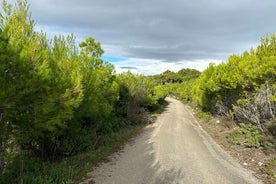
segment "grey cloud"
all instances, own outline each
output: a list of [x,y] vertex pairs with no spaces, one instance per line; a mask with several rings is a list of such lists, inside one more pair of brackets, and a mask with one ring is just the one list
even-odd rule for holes
[[126,66],[122,66],[118,68],[122,69],[133,70],[137,70],[139,68],[136,67]]
[[108,45],[121,47],[124,52],[121,56],[138,58],[155,59],[159,59],[165,62],[175,62],[183,60],[210,59],[218,59],[225,60],[230,54],[243,51],[258,43],[260,38],[268,33],[271,34],[276,30],[276,25],[274,20],[276,16],[276,1],[270,0],[263,1],[255,0],[234,0],[230,1],[212,0],[173,0],[169,1],[165,0],[149,0],[145,1],[129,0],[118,0],[114,1],[108,0],[43,0],[37,1],[33,0],[29,0],[33,16],[37,24],[52,27],[56,27],[66,32],[73,32],[84,37],[89,36],[93,36],[103,44]]

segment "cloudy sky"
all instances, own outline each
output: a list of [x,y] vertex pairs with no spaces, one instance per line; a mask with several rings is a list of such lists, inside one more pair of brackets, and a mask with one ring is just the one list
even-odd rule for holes
[[63,34],[74,33],[78,40],[91,36],[101,43],[105,53],[103,58],[113,63],[118,72],[130,70],[136,73],[141,73],[145,75],[159,73],[168,69],[175,71],[185,68],[194,68],[200,70],[205,69],[210,62],[218,63],[226,60],[233,53],[239,54],[252,47],[256,47],[259,43],[260,38],[268,34],[272,34],[276,32],[276,24],[275,20],[276,14],[276,0],[270,0],[161,0],[46,0],[29,0],[32,16],[36,23],[38,29],[42,29],[47,32],[49,36],[56,34]]

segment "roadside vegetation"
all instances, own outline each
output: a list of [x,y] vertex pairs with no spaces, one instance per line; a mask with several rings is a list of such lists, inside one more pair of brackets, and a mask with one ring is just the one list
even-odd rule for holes
[[103,53],[100,43],[90,37],[86,39],[77,46],[74,35],[59,35],[50,40],[43,31],[39,32],[34,30],[35,23],[30,15],[28,2],[22,0],[18,0],[15,7],[3,0],[0,21],[0,131],[0,183],[73,183],[83,175],[87,168],[91,169],[91,165],[104,158],[143,126],[147,121],[148,112],[157,110],[167,94],[156,92],[154,84],[147,78],[141,75],[134,75],[130,73],[115,75],[114,67],[100,58]]
[[[246,51],[240,55],[233,55],[229,57],[227,61],[217,65],[211,63],[208,68],[201,73],[194,70],[187,69],[183,69],[178,72],[167,71],[158,75],[152,76],[152,80],[161,85],[169,95],[174,96],[179,99],[184,103],[191,105],[200,119],[204,127],[208,129],[208,132],[226,147],[232,145],[237,145],[242,149],[246,149],[248,153],[252,152],[263,155],[264,159],[254,167],[259,167],[259,173],[267,174],[269,178],[261,176],[258,178],[267,179],[267,183],[276,181],[275,175],[276,171],[275,159],[276,155],[276,58],[276,35],[267,36],[261,39],[261,43],[257,48]],[[217,121],[212,121],[217,117]],[[221,123],[221,119],[226,123]],[[225,138],[225,141],[220,141]],[[239,158],[239,155],[234,156]]]
[[[132,135],[139,131],[148,122],[152,122],[149,112],[158,112],[164,103],[166,95],[171,95],[192,106],[204,123],[216,129],[218,124],[222,125],[221,119],[226,120],[221,127],[223,134],[219,134],[228,145],[237,145],[249,152],[258,150],[267,155],[269,159],[262,163],[261,171],[269,176],[271,181],[275,181],[276,164],[275,159],[276,143],[276,35],[267,36],[261,39],[260,45],[256,48],[239,55],[232,55],[227,61],[217,65],[211,63],[207,69],[202,72],[192,69],[182,69],[178,72],[166,71],[162,74],[151,76],[135,75],[129,72],[116,75],[113,65],[102,60],[100,56],[104,53],[99,42],[90,37],[77,45],[74,35],[58,35],[50,40],[43,31],[38,32],[34,30],[35,23],[30,15],[28,2],[24,0],[18,0],[15,6],[3,1],[0,19],[0,183],[73,183],[78,180],[97,163],[115,150]],[[213,137],[219,136],[213,131]],[[214,122],[214,117],[220,120]]]

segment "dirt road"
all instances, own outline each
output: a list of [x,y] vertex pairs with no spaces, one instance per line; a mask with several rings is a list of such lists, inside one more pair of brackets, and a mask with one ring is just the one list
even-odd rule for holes
[[260,183],[253,177],[251,173],[243,168],[229,156],[201,129],[189,108],[173,98],[166,98],[169,104],[165,112],[161,114],[153,125],[149,125],[145,130],[134,138],[119,152],[112,155],[111,162],[101,164],[99,167],[89,174],[89,179],[82,183],[89,183],[93,180],[98,184],[231,184]]

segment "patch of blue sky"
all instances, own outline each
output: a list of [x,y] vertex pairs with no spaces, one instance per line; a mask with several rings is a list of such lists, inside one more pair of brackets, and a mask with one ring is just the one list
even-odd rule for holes
[[101,56],[101,58],[102,60],[114,63],[115,62],[124,61],[128,59],[119,57],[107,56]]

